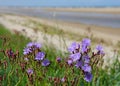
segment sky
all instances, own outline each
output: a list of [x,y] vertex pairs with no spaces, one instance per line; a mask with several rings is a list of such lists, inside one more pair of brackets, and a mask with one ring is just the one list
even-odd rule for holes
[[58,6],[74,7],[75,6],[76,7],[80,6],[78,7],[83,6],[120,6],[120,0],[0,0],[0,6],[53,6],[58,7],[56,6],[60,7]]

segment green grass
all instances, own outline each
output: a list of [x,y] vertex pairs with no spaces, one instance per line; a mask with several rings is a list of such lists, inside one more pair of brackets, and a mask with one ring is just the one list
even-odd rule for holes
[[[75,82],[73,86],[120,86],[120,63],[117,58],[115,63],[110,67],[109,67],[104,70],[100,69],[102,68],[95,69],[92,71],[93,75],[93,79],[92,82],[88,83],[85,81],[84,80],[82,74],[79,69],[78,69],[75,67],[70,67],[67,65],[66,64],[64,60],[68,55],[68,53],[59,51],[53,47],[47,46],[47,45],[40,49],[46,53],[46,58],[48,58],[51,62],[50,66],[48,67],[42,67],[41,65],[37,65],[37,64],[32,58],[35,56],[29,56],[31,60],[27,65],[24,72],[23,70],[22,72],[20,65],[21,62],[25,62],[24,59],[25,56],[22,55],[24,47],[25,47],[27,43],[31,41],[31,40],[20,35],[15,34],[11,34],[6,28],[1,25],[0,26],[0,50],[5,50],[10,48],[15,52],[18,50],[20,54],[18,58],[13,61],[12,59],[12,61],[6,56],[1,52],[0,53],[0,77],[4,78],[3,79],[2,82],[0,79],[0,86],[27,86],[25,85],[34,86],[32,85],[39,86],[53,86],[55,85],[55,81],[54,78],[58,78],[60,79],[66,76],[68,80],[69,81],[64,83],[60,83],[56,86],[63,86],[67,85],[68,86],[72,86],[71,81],[72,80],[75,78],[76,78]],[[28,77],[26,73],[26,69],[33,67],[34,71],[36,74],[32,75],[34,76],[34,83],[35,84],[31,85],[28,79]],[[57,63],[55,58],[59,56],[63,58],[63,59],[61,63]],[[7,66],[5,69],[5,62],[7,62]],[[52,80],[48,80],[51,79],[52,77]],[[74,73],[73,71],[74,69]]]
[[10,48],[12,48],[15,52],[15,50],[19,50],[20,52],[21,53],[22,53],[24,46],[25,48],[26,43],[27,43],[31,40],[29,39],[24,37],[24,36],[17,34],[13,34],[4,27],[5,26],[0,25],[0,48],[1,50],[4,46],[5,49],[9,47]]
[[[10,49],[10,48],[15,52],[18,50],[20,54],[21,57],[23,50],[24,46],[25,48],[26,42],[27,44],[30,40],[20,35],[16,34],[11,34],[4,26],[0,25],[0,50],[3,50]],[[0,76],[5,77],[6,75],[6,78],[2,81],[0,85],[3,86],[15,86],[15,85],[21,78],[17,77],[15,76],[16,72],[15,74],[15,69],[18,69],[16,68],[20,69],[19,64],[16,64],[16,62],[11,63],[7,57],[2,53],[0,53],[0,59],[1,63],[5,63],[4,62],[6,61],[8,64],[6,65],[10,65],[5,69],[3,65],[2,67],[2,64],[1,64],[0,65]],[[26,82],[23,78],[23,83],[24,83]],[[21,76],[22,78],[23,74],[21,74]],[[19,73],[21,72],[20,70]]]

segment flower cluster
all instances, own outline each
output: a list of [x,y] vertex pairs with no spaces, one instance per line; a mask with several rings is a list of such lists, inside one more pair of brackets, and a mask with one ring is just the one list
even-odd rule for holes
[[[50,64],[50,61],[48,59],[45,59],[45,53],[40,50],[41,47],[41,44],[38,43],[35,43],[35,42],[31,42],[27,44],[26,47],[24,48],[23,53],[25,55],[33,54],[34,53],[35,54],[35,58],[34,58],[36,61],[39,61],[39,62],[42,61],[42,66],[48,66]],[[28,61],[28,59],[27,58],[25,58],[26,61]],[[36,51],[37,51],[37,52]],[[35,52],[36,52],[36,53]]]
[[73,42],[71,45],[68,49],[68,50],[70,53],[69,58],[67,62],[69,65],[74,64],[75,64],[76,67],[82,70],[82,71],[84,75],[84,80],[88,82],[92,81],[93,75],[92,74],[92,70],[91,63],[90,63],[92,58],[96,56],[94,55],[97,55],[104,54],[103,49],[101,45],[98,45],[96,48],[98,52],[96,52],[98,53],[91,56],[90,55],[91,52],[90,51],[91,49],[90,48],[91,40],[87,38],[86,38],[84,39],[83,39],[81,43],[79,43]]
[[[24,56],[25,55],[28,55],[33,53],[35,54],[35,60],[38,61],[42,61],[42,66],[48,66],[50,63],[50,61],[46,59],[44,59],[45,57],[45,53],[41,51],[40,52],[41,44],[33,42],[31,42],[27,44],[23,51]],[[27,60],[29,59],[25,58],[26,61],[29,61]],[[34,53],[36,50],[37,50],[37,53]]]
[[45,59],[45,53],[43,52],[38,52],[35,57],[35,60],[38,61],[42,61],[42,66],[49,66],[50,65],[50,61],[47,59]]
[[[36,69],[35,71],[36,68],[34,67],[39,67],[40,65],[46,67],[50,65],[50,62],[47,58],[46,60],[46,56],[45,52],[41,51],[41,44],[33,42],[31,42],[27,44],[23,51],[24,56],[24,60],[26,64],[21,63],[23,64],[21,65],[20,65],[23,71],[25,68],[26,67],[28,67],[26,71],[26,72],[28,76],[28,78],[31,84],[33,84],[34,80],[34,76],[36,73]],[[33,66],[29,67],[30,66],[33,61],[33,65],[32,63]]]
[[[69,58],[67,60],[67,64],[72,67],[74,66],[82,71],[83,77],[84,75],[84,80],[87,82],[91,82],[93,77],[92,71],[93,69],[93,65],[98,63],[99,61],[99,59],[95,59],[93,58],[101,57],[101,55],[104,55],[103,47],[101,45],[97,45],[95,49],[97,50],[96,54],[95,52],[91,52],[91,47],[90,49],[91,41],[91,40],[87,38],[86,38],[84,39],[79,43],[73,42],[68,48],[68,50],[70,54],[69,53]],[[23,51],[24,51],[23,53],[25,56],[24,60],[27,62],[29,62],[29,59],[31,59],[36,62],[34,63],[36,64],[42,64],[40,65],[45,67],[50,65],[50,62],[47,58],[46,60],[46,56],[45,52],[41,51],[41,45],[39,43],[31,42],[27,44]],[[29,77],[29,81],[32,82],[33,82],[33,78],[32,75],[34,74],[35,70],[32,70],[35,68],[28,68],[27,73]],[[59,63],[61,63],[62,60],[62,58],[61,57],[57,57],[56,60]],[[60,64],[60,66],[61,65],[63,64]],[[63,79],[62,81],[64,81]],[[31,57],[32,55],[32,58]],[[64,65],[64,62],[63,63]]]
[[33,42],[31,42],[27,44],[23,51],[23,54],[26,55],[27,55],[33,52],[34,50],[39,49],[41,48],[41,44]]

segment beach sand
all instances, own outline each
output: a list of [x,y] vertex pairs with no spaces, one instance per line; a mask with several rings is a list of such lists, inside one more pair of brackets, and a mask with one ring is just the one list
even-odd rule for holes
[[100,13],[107,13],[116,14],[120,14],[120,8],[118,7],[119,8],[116,7],[112,8],[108,7],[104,8],[89,8],[85,7],[87,8],[42,8],[48,11],[61,11],[65,12],[63,11],[67,12],[65,11],[70,12],[87,12]]

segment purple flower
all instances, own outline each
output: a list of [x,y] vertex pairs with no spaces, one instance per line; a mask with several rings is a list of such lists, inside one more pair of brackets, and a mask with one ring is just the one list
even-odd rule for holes
[[32,52],[30,48],[26,48],[23,50],[23,54],[26,55],[30,54]]
[[68,65],[72,65],[73,61],[70,59],[67,61]]
[[90,46],[91,40],[87,38],[86,38],[82,40],[82,45],[81,49],[82,53],[83,53],[87,51],[87,47]]
[[34,46],[39,49],[41,48],[41,44],[37,43],[34,43]]
[[85,47],[90,46],[91,42],[91,40],[87,38],[84,38],[82,41],[82,45],[83,45],[87,46]]
[[29,42],[27,45],[27,47],[32,47],[34,44],[34,42]]
[[27,71],[28,75],[32,75],[33,74],[33,70],[29,68]]
[[80,44],[79,44],[75,42],[74,41],[68,49],[68,51],[72,53],[76,51],[76,49],[79,49],[80,48]]
[[42,61],[42,66],[46,66],[50,65],[50,61],[46,59]]
[[93,77],[91,73],[90,72],[86,72],[85,75],[84,80],[88,82],[91,82]]
[[88,55],[84,55],[86,56],[83,56],[84,60],[85,63],[89,63],[90,61],[90,57]]
[[96,48],[98,51],[103,51],[103,47],[101,45],[97,45]]
[[55,60],[58,62],[61,62],[62,59],[59,57]]
[[81,68],[83,64],[83,62],[81,61],[77,61],[76,65],[74,65],[78,68]]
[[45,56],[45,53],[43,52],[38,52],[36,55],[35,60],[39,60],[37,61],[42,60],[43,60]]
[[29,42],[26,46],[26,47],[23,51],[24,56],[25,55],[29,55],[28,54],[33,52],[35,50],[41,48],[41,45],[39,43]]
[[72,58],[73,62],[74,62],[80,59],[81,55],[80,53],[74,53],[76,54],[71,54],[70,57],[71,60]]
[[83,53],[87,51],[87,48],[85,44],[82,44],[81,50],[82,52]]
[[91,66],[87,64],[84,64],[84,66],[82,66],[82,70],[84,70],[84,72],[91,72]]
[[100,54],[104,54],[103,47],[101,45],[97,45],[96,48],[99,53]]
[[37,49],[41,48],[41,44],[33,42],[31,42],[27,44],[27,47],[31,48],[32,47],[36,48],[34,49],[39,48]]

